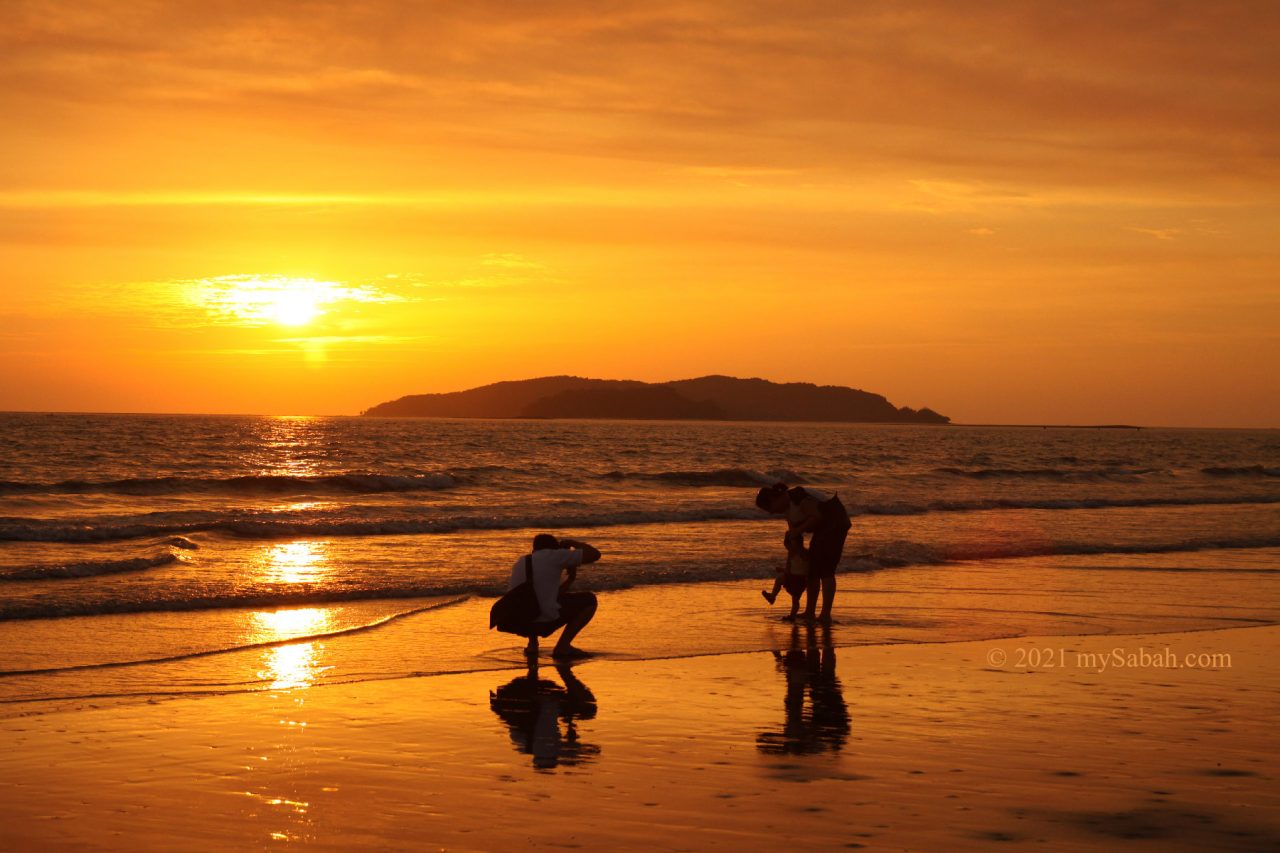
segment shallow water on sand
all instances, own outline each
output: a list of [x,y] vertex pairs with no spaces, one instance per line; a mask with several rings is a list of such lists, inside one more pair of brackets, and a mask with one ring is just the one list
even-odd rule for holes
[[[780,477],[839,492],[855,519],[843,560],[836,632],[840,644],[947,641],[1019,634],[1189,629],[1275,621],[1280,551],[1280,435],[1274,431],[1037,429],[805,424],[465,421],[333,418],[0,415],[0,554],[0,699],[10,711],[194,692],[221,692],[509,665],[515,643],[484,630],[486,609],[533,534],[545,528],[591,540],[606,554],[579,582],[603,594],[601,616],[582,639],[611,657],[661,657],[771,648],[781,605],[769,610],[757,594],[782,556],[781,525],[752,506],[755,489]],[[425,625],[428,645],[406,639]]]
[[[0,623],[0,717],[174,697],[302,688],[329,684],[522,666],[522,639],[484,630],[491,598],[460,596],[335,604],[264,610],[218,610],[192,614],[150,613]],[[1280,623],[1280,588],[1275,579],[1280,552],[1231,550],[1198,553],[1060,556],[962,562],[840,575],[837,615],[828,638],[834,646],[948,642],[1015,637],[1189,631]],[[599,614],[578,642],[606,660],[658,659],[784,648],[793,626],[785,621],[786,595],[770,608],[758,594],[765,581],[722,581],[644,586],[601,593]],[[38,650],[50,642],[62,649],[57,664],[38,672],[22,672],[47,664],[50,656]]]

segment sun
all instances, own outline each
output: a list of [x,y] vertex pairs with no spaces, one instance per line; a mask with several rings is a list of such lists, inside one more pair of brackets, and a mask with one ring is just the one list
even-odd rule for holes
[[403,297],[367,284],[356,284],[310,278],[263,274],[252,275],[243,274],[189,280],[177,282],[185,291],[185,298],[219,322],[244,327],[281,327],[296,328],[324,322],[341,323],[362,305],[402,301]]
[[307,324],[317,318],[322,312],[320,305],[320,295],[312,282],[293,280],[272,295],[272,301],[267,307],[270,318],[283,326],[299,326]]
[[313,323],[326,315],[339,303],[380,301],[384,298],[369,288],[316,279],[267,275],[237,275],[198,280],[192,292],[193,300],[214,315],[239,325],[299,327]]

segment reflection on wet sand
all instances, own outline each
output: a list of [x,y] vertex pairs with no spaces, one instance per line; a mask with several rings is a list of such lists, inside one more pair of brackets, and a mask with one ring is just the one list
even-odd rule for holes
[[771,755],[800,755],[839,751],[847,741],[851,729],[849,712],[836,671],[836,650],[832,644],[829,629],[823,628],[821,632],[821,646],[813,625],[803,630],[798,624],[792,628],[790,647],[786,652],[774,651],[775,665],[785,679],[784,709],[785,715],[782,731],[762,731],[757,737],[757,748],[763,753]]
[[264,655],[263,663],[265,668],[258,673],[259,678],[270,681],[270,689],[279,690],[310,686],[319,673],[317,644],[309,642],[271,648]]
[[[262,667],[257,674],[259,679],[270,682],[269,689],[278,690],[310,686],[326,667],[320,665],[320,655],[324,648],[323,643],[312,641],[276,646],[265,649],[262,655]],[[305,636],[324,632],[331,626],[332,616],[327,608],[299,608],[288,610],[254,612],[251,616],[254,642],[271,642],[294,636]]]
[[594,719],[597,712],[596,699],[587,686],[574,675],[570,667],[560,664],[556,668],[565,686],[539,677],[538,668],[534,662],[527,673],[490,692],[490,707],[509,728],[512,742],[518,752],[532,756],[534,769],[551,770],[561,764],[572,765],[588,762],[601,751],[598,746],[580,741],[576,721]]

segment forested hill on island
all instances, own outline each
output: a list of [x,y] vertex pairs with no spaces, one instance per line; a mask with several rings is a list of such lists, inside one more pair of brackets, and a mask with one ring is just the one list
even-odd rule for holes
[[950,419],[927,408],[896,407],[881,395],[839,386],[820,386],[808,383],[776,383],[765,380],[714,376],[660,383],[558,376],[496,383],[460,392],[412,395],[373,406],[361,414],[378,417],[526,418],[590,418],[613,419],[811,421],[946,424]]

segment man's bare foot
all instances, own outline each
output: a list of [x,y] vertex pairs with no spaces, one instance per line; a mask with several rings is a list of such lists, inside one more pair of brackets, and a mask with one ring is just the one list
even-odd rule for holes
[[832,626],[832,618],[830,613],[823,612],[818,618],[818,623],[825,626]]
[[761,590],[761,594],[764,599],[771,605],[775,604],[776,598],[776,594],[773,594],[765,590]]
[[552,657],[558,660],[572,660],[588,658],[593,656],[593,653],[571,646],[563,647],[557,646],[552,653]]
[[796,613],[791,613],[782,617],[782,621],[791,622],[796,621],[798,617]]

